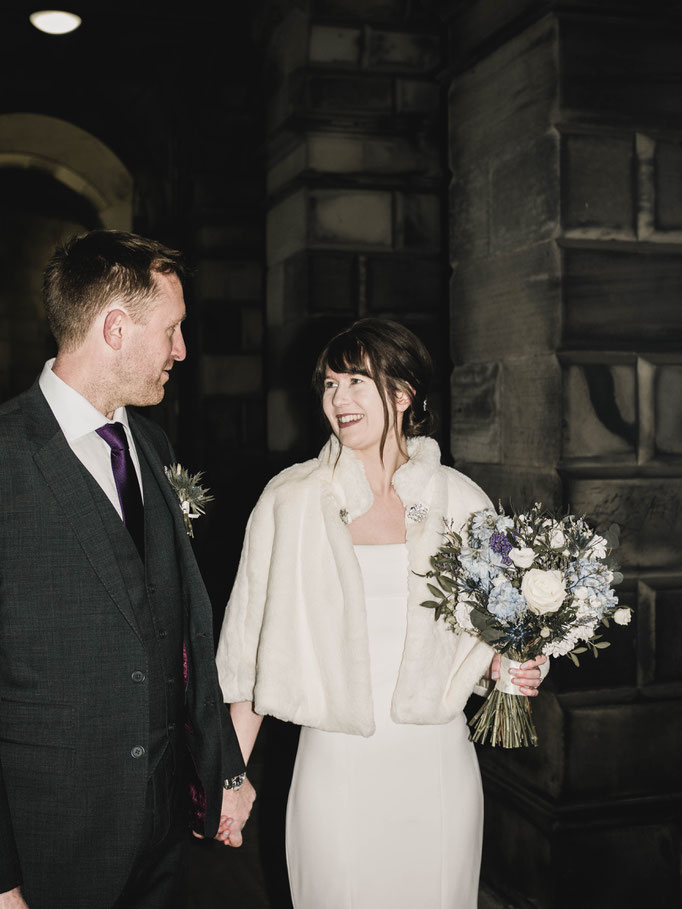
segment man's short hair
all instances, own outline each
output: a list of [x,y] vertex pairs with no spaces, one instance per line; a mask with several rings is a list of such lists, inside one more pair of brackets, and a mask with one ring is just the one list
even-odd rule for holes
[[74,236],[56,249],[44,272],[43,295],[49,325],[60,349],[77,347],[84,340],[93,321],[112,301],[119,299],[131,317],[138,321],[143,319],[157,293],[155,273],[174,274],[182,281],[187,274],[181,253],[152,240],[130,233],[112,230],[95,230],[83,235]]

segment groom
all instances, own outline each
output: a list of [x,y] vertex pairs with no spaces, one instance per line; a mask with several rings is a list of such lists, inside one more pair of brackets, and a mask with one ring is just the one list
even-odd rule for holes
[[179,502],[162,469],[175,461],[166,436],[155,424],[125,408],[159,403],[175,362],[186,358],[181,326],[185,315],[180,254],[148,239],[116,231],[93,231],[58,248],[45,272],[44,293],[49,322],[59,350],[32,388],[0,409],[0,907],[95,909],[164,909],[181,904],[183,866],[188,834],[190,778],[195,805],[194,831],[237,847],[255,794],[243,776],[244,762],[219,689],[214,663],[211,608],[185,531]]

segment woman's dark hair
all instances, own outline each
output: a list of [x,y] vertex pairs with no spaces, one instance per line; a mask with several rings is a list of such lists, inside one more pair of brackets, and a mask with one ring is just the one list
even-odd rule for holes
[[337,373],[366,375],[374,381],[381,397],[384,411],[384,427],[380,448],[381,458],[389,428],[389,407],[392,411],[397,435],[396,398],[402,391],[408,395],[411,403],[403,414],[402,433],[405,438],[429,434],[434,426],[432,416],[426,408],[426,397],[433,373],[431,358],[424,344],[409,330],[397,322],[375,318],[366,318],[356,322],[333,338],[319,355],[312,379],[313,386],[321,399],[324,393],[327,368]]

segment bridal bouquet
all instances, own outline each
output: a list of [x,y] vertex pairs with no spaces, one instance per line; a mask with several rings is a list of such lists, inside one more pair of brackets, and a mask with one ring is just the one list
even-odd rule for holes
[[595,657],[609,644],[596,633],[600,623],[608,626],[610,617],[621,626],[630,622],[631,609],[620,606],[612,587],[623,579],[609,557],[618,544],[618,527],[614,524],[601,536],[591,529],[583,518],[569,515],[557,520],[536,504],[528,511],[510,516],[488,509],[470,515],[461,537],[447,520],[443,543],[430,560],[432,568],[426,575],[432,599],[420,604],[433,610],[436,621],[442,617],[453,632],[463,631],[479,637],[503,656],[499,682],[471,722],[473,740],[509,748],[538,744],[528,698],[509,682],[509,668],[544,654],[549,657],[567,655],[578,665],[578,654],[591,650]]

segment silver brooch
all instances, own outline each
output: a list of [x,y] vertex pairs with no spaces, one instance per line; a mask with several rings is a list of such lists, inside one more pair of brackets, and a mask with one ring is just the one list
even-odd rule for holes
[[406,519],[414,523],[419,523],[425,519],[429,510],[428,506],[422,503],[416,503],[408,508],[406,512]]
[[349,524],[350,520],[348,511],[344,508],[343,508],[339,511],[339,515],[341,519],[344,524]]

